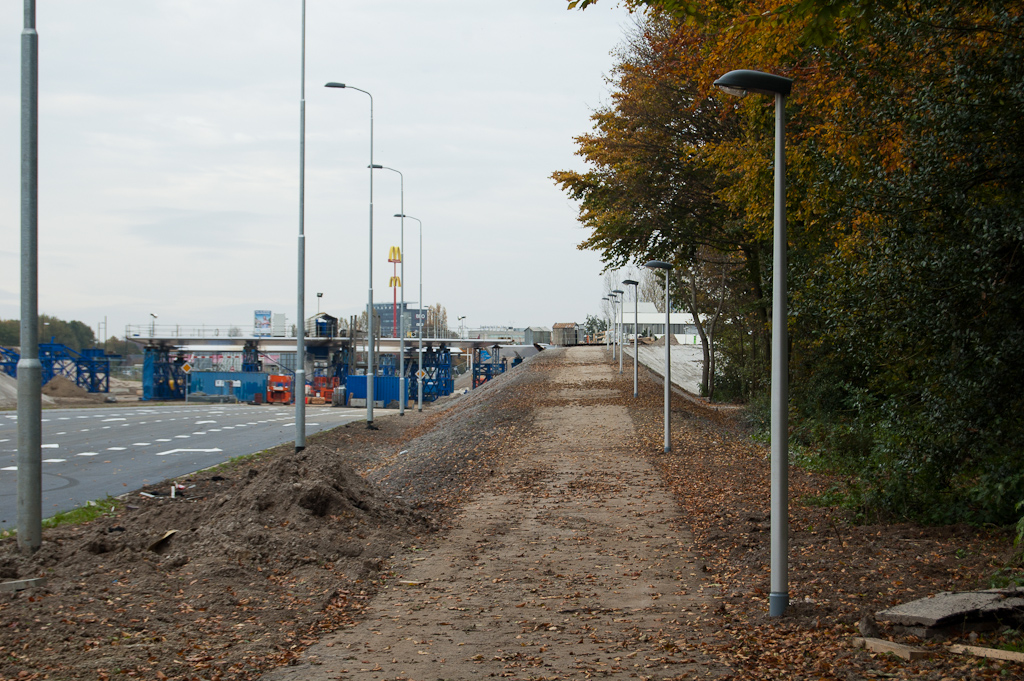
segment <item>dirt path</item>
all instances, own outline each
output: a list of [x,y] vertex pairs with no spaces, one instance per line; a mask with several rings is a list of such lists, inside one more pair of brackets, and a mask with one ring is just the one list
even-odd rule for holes
[[649,464],[628,452],[626,442],[634,428],[602,348],[571,348],[539,393],[533,427],[523,436],[521,457],[498,474],[487,490],[464,507],[453,530],[433,544],[394,558],[391,579],[366,609],[366,620],[327,637],[306,651],[299,665],[278,669],[264,676],[265,681],[340,679],[412,679],[429,681],[499,677],[522,679],[576,679],[589,677],[659,679],[715,676],[715,669],[696,651],[697,641],[690,626],[705,601],[696,560],[690,553],[691,537],[679,519],[677,506]]

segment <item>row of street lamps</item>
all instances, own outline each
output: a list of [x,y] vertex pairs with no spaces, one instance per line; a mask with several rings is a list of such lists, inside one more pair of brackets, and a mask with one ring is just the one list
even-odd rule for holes
[[[789,603],[788,576],[788,379],[787,332],[787,244],[785,202],[785,98],[791,93],[792,79],[752,70],[734,70],[713,82],[715,86],[730,94],[743,97],[752,92],[774,96],[776,110],[774,188],[774,223],[771,400],[771,538],[769,615],[774,617],[783,615]],[[671,378],[669,273],[673,266],[666,261],[651,260],[644,265],[648,268],[665,271],[665,297],[664,452],[670,452],[670,386]],[[615,339],[619,345],[619,369],[622,374],[621,307],[623,291],[616,289],[603,299],[612,303],[614,323],[615,304],[619,305],[618,328],[613,337],[612,356],[615,360]],[[637,347],[634,343],[634,398],[637,394]],[[634,280],[624,280],[623,285],[637,285]],[[634,333],[639,331],[635,320]]]

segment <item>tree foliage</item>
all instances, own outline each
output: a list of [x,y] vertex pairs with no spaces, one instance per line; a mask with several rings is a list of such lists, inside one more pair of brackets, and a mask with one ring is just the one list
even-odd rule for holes
[[[78,351],[84,348],[94,347],[97,342],[93,331],[87,324],[76,320],[66,321],[49,315],[41,314],[39,318],[39,343],[45,343],[54,342],[63,344],[72,349]],[[0,320],[0,346],[9,347],[20,347],[20,320]]]
[[[594,130],[576,139],[589,171],[555,173],[554,178],[580,205],[580,220],[591,231],[580,247],[599,250],[610,267],[655,258],[672,260],[680,270],[696,271],[718,258],[730,261],[717,344],[719,392],[754,398],[766,385],[772,225],[774,103],[770,97],[730,98],[710,86],[717,77],[734,68],[752,68],[795,78],[786,109],[791,382],[798,436],[848,474],[865,510],[937,520],[1007,521],[1024,495],[1024,356],[1024,154],[1024,3],[972,0],[968,2],[839,0],[689,2],[650,0],[630,3],[644,15],[619,55],[611,104],[594,114]],[[715,300],[709,284],[696,297]]]

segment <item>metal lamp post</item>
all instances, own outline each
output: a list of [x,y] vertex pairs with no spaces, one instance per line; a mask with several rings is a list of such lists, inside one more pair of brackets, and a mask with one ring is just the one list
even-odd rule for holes
[[373,123],[373,99],[372,94],[359,88],[336,82],[329,82],[324,86],[329,88],[350,89],[366,94],[370,100],[370,184],[369,215],[368,299],[367,310],[367,363],[366,386],[367,413],[366,420],[368,429],[377,429],[373,424],[374,387],[375,375],[374,365],[373,296],[373,283],[372,279],[373,267]]
[[638,338],[639,334],[638,329],[638,281],[630,279],[621,282],[625,285],[634,287],[634,306],[635,310],[634,319],[634,398],[638,397]]
[[670,263],[663,261],[649,261],[644,265],[651,269],[660,269],[665,271],[665,332],[663,338],[665,346],[664,389],[664,452],[671,452],[671,447],[670,403],[671,399],[670,389],[671,381],[670,319],[670,308],[669,275],[672,268]]
[[609,293],[609,299],[612,304],[612,316],[611,320],[612,338],[612,356],[613,362],[616,358],[616,348],[618,341],[617,316],[618,295],[613,291]]
[[622,333],[622,313],[624,305],[624,290],[616,289],[611,292],[616,294],[619,305],[617,327],[617,331],[619,358],[619,371],[621,375],[623,371],[623,360],[622,356],[623,352]]
[[775,141],[773,301],[772,328],[771,429],[771,580],[769,600],[769,615],[774,617],[783,615],[789,605],[788,574],[788,379],[787,332],[787,244],[785,202],[785,151],[784,138],[785,116],[785,98],[790,94],[793,80],[781,76],[750,70],[736,70],[725,74],[713,84],[729,94],[744,96],[750,92],[774,95],[776,112]]
[[18,545],[21,552],[27,555],[40,549],[42,532],[41,405],[42,369],[38,353],[39,338],[38,319],[38,92],[39,62],[35,0],[25,0],[23,30],[21,34],[21,92],[20,247],[20,357],[17,364],[17,513]]
[[301,10],[301,56],[300,79],[300,123],[299,214],[297,256],[297,314],[296,335],[296,362],[294,378],[295,428],[295,438],[294,445],[296,453],[305,449],[305,331],[304,327],[305,313],[305,246],[304,223],[304,181],[305,159],[305,72],[306,2],[303,0]]
[[[611,331],[611,327],[610,323],[605,333],[606,349],[609,347],[610,343]],[[611,302],[611,298],[607,296],[603,296],[602,300],[606,302]]]
[[[423,296],[422,298],[423,261],[422,221],[412,216],[406,215],[402,212],[393,216],[403,219],[407,218],[418,221],[419,227],[419,304],[422,310]],[[419,340],[418,349],[418,367],[422,372],[423,366],[423,324],[425,320],[421,319],[418,325],[418,336]],[[418,381],[418,411],[422,412],[423,392],[423,381],[421,377]]]
[[373,165],[370,169],[386,169],[397,173],[400,177],[400,202],[401,212],[398,214],[401,218],[399,251],[401,256],[400,269],[400,292],[401,290],[398,336],[399,334],[399,374],[400,378],[399,393],[400,397],[399,404],[399,415],[404,416],[405,410],[406,384],[404,358],[404,351],[405,347],[404,340],[405,336],[404,327],[404,314],[405,310],[404,287],[405,280],[404,273],[405,252],[404,247],[404,175],[396,169],[387,166]]

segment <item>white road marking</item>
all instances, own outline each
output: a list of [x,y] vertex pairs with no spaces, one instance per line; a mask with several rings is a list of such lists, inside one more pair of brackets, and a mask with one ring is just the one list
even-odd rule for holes
[[43,459],[42,462],[45,463],[59,463],[66,462],[66,459]]
[[191,436],[187,435],[177,435],[173,437],[177,439],[187,439]]
[[138,443],[133,443],[133,446],[148,446],[152,443],[144,442],[136,442]]
[[109,447],[108,446],[107,451],[123,451],[127,448],[123,447]]
[[217,423],[216,421],[212,420],[201,420],[203,421],[198,421],[194,424],[196,425],[209,424],[213,423]]
[[165,438],[161,438],[156,440],[158,442],[170,442],[173,440]]
[[43,449],[52,449],[59,448],[60,444],[44,444],[40,446]]
[[219,448],[213,448],[211,449],[175,449],[162,452],[156,454],[157,456],[161,456],[183,452],[214,453],[224,451]]
[[103,419],[103,422],[124,421],[127,420],[124,418],[106,418],[108,419]]
[[0,468],[0,470],[9,471],[17,471],[19,467],[15,466],[8,466],[10,467],[6,467]]
[[77,456],[84,456],[89,457],[98,455],[98,453],[94,452],[84,452],[77,454]]

